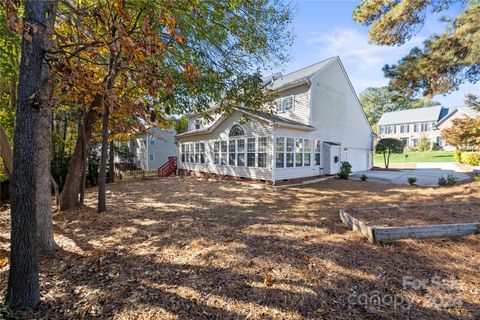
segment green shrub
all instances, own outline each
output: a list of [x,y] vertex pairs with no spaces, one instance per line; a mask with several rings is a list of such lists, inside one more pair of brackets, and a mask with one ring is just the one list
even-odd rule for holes
[[419,142],[418,147],[419,151],[424,152],[429,150],[430,146],[430,144],[428,138],[424,135],[422,135]]
[[367,181],[368,177],[364,174],[360,177],[361,181]]
[[456,178],[451,174],[448,174],[446,178],[444,177],[440,177],[438,181],[438,185],[441,186],[451,186],[455,185],[458,179]]
[[457,162],[461,162],[462,161],[461,159],[462,151],[460,149],[456,149],[454,152],[454,158]]
[[460,162],[467,165],[475,166],[479,166],[480,164],[480,152],[462,152],[461,154],[461,158]]
[[407,180],[410,185],[414,185],[416,183],[417,179],[418,178],[413,177],[409,177]]
[[474,177],[475,181],[480,181],[480,173],[475,173]]
[[347,161],[343,161],[342,163],[341,161],[340,171],[339,169],[338,175],[340,179],[348,179],[349,174],[352,173],[351,167],[352,168],[351,164]]

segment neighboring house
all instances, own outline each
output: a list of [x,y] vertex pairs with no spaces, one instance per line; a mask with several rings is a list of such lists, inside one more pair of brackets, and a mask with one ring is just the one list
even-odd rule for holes
[[166,162],[169,156],[176,156],[175,131],[174,129],[166,130],[162,130],[155,128],[149,129],[147,134],[138,135],[130,141],[130,149],[134,157],[134,162],[136,165],[144,170],[156,170]]
[[402,140],[406,148],[410,149],[417,147],[422,137],[427,138],[429,144],[434,143],[439,148],[446,150],[454,149],[454,147],[447,145],[441,137],[441,130],[452,126],[452,120],[460,117],[473,116],[476,112],[468,108],[458,108],[450,109],[439,106],[433,107],[419,108],[384,113],[378,122],[379,138],[396,138]]
[[[236,107],[230,115],[215,115],[213,121],[207,122],[203,120],[204,113],[189,115],[188,132],[177,135],[178,145],[178,166],[180,170],[210,173],[265,180],[275,182],[289,179],[309,177],[325,174],[337,174],[341,161],[350,161],[354,171],[367,170],[372,167],[372,154],[373,134],[351,83],[339,58],[334,57],[286,75],[277,74],[265,80],[268,87],[279,92],[274,114],[266,112],[255,112],[247,107]],[[244,124],[240,122],[244,114],[251,120]]]

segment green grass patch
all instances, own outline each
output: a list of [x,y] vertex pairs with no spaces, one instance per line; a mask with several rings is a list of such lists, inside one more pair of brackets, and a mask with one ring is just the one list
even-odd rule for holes
[[[405,152],[401,154],[392,154],[390,157],[390,163],[403,163],[410,162],[408,163],[417,162],[455,162],[452,151],[433,151],[421,152],[416,151],[412,152]],[[377,166],[384,164],[383,155],[381,154],[375,154],[374,159],[374,164]],[[408,155],[408,157],[405,156]]]

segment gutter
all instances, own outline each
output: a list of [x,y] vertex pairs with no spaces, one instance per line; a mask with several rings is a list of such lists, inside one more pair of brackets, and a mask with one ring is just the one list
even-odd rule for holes
[[299,80],[286,84],[285,85],[275,89],[271,89],[274,90],[275,90],[279,92],[287,90],[301,85],[308,84],[308,85],[310,84],[310,80],[307,78]]
[[270,126],[271,125],[275,127],[283,127],[297,129],[307,131],[314,131],[315,129],[314,127],[308,126],[302,126],[291,124],[276,122],[270,122]]

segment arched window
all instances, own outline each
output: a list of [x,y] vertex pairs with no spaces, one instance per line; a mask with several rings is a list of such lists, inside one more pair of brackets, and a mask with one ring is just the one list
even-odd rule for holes
[[244,136],[244,132],[243,128],[239,124],[234,124],[230,130],[229,134],[229,138],[230,137]]

